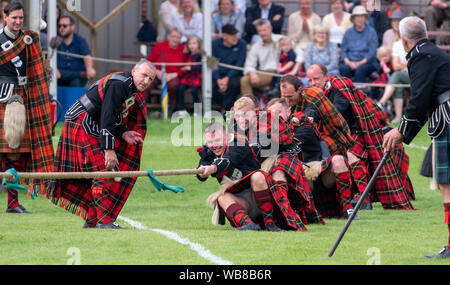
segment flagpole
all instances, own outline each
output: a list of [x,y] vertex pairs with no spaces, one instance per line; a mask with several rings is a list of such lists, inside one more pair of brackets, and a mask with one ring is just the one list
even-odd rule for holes
[[162,56],[162,60],[161,71],[162,71],[161,78],[161,83],[162,87],[161,94],[161,106],[163,118],[165,120],[169,119],[168,118],[168,107],[169,103],[168,92],[167,82],[166,71],[164,55],[164,51],[161,56]]

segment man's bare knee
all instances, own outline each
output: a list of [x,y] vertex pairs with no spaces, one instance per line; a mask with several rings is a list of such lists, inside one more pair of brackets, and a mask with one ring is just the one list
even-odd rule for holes
[[342,155],[337,155],[332,158],[332,172],[335,174],[342,173],[348,171],[348,169],[345,159]]
[[348,160],[350,165],[360,160],[359,159],[359,158],[354,155],[353,153],[349,152],[348,151],[347,156]]
[[251,177],[251,186],[254,191],[258,191],[267,189],[268,187],[265,177],[261,172],[255,172]]

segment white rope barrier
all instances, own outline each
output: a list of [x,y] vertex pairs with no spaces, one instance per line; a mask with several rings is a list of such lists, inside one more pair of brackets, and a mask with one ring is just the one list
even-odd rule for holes
[[[200,62],[180,62],[170,63],[156,62],[152,62],[153,65],[158,66],[193,66],[202,65],[205,61],[207,62],[211,61],[213,66],[214,65],[236,70],[245,71],[245,68],[237,66],[221,63],[214,57],[208,57]],[[396,88],[408,88],[411,86],[408,84],[402,84],[374,83],[358,82],[354,82],[354,85],[359,88],[364,87],[378,87],[383,88],[387,86],[392,86]],[[97,57],[89,56],[92,60],[100,62],[121,64],[130,65],[135,65],[138,61],[119,60]],[[259,70],[254,71],[259,74],[273,76],[282,78],[284,75],[276,73],[271,72],[267,72]],[[58,54],[84,59],[86,56],[61,51],[57,51]]]

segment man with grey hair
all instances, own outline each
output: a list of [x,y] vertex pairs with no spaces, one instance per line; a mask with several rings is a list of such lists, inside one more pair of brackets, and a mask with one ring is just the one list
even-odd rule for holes
[[406,17],[400,23],[399,28],[402,43],[407,54],[408,70],[411,81],[411,95],[409,103],[398,127],[391,130],[384,137],[383,146],[386,152],[393,149],[395,145],[403,142],[409,144],[428,120],[428,134],[433,140],[435,152],[433,171],[443,198],[445,221],[449,228],[449,237],[448,244],[437,255],[426,255],[427,258],[450,258],[450,252],[450,82],[448,78],[450,71],[450,57],[428,40],[427,35],[427,28],[425,22],[417,17]]
[[[146,132],[146,106],[143,94],[155,78],[157,72],[152,63],[146,60],[141,60],[134,67],[131,72],[113,73],[102,78],[92,85],[87,92],[70,107],[65,116],[65,121],[61,134],[54,162],[54,170],[58,172],[137,171],[139,168],[143,144]],[[115,222],[134,185],[136,178],[123,178],[119,181],[102,178],[92,179],[73,179],[52,181],[47,193],[47,198],[57,205],[81,217],[86,221],[84,228],[103,228],[116,229],[120,228]]]

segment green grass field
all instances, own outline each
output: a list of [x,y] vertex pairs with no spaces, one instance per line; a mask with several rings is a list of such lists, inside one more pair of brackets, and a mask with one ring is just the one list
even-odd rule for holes
[[[78,263],[85,265],[209,265],[223,262],[238,265],[362,265],[371,264],[394,265],[419,265],[450,264],[450,260],[424,260],[423,255],[437,252],[447,243],[448,231],[444,222],[442,200],[438,190],[429,190],[429,180],[419,175],[421,163],[430,141],[423,130],[413,142],[416,147],[406,147],[410,160],[410,175],[416,194],[415,211],[383,210],[379,203],[374,204],[374,210],[357,212],[362,220],[353,222],[332,258],[326,256],[345,223],[344,219],[327,219],[327,225],[308,225],[308,232],[238,232],[224,226],[214,226],[210,223],[212,211],[204,202],[208,195],[218,187],[214,178],[202,184],[193,176],[173,176],[159,177],[165,183],[184,187],[186,192],[176,194],[170,191],[158,192],[147,178],[139,178],[121,214],[125,218],[138,222],[145,228],[139,228],[122,220],[118,221],[124,230],[81,229],[84,221],[56,206],[41,196],[33,200],[21,193],[20,201],[27,209],[37,214],[31,215],[6,214],[6,193],[0,193],[0,205],[4,205],[0,213],[0,265],[60,265]],[[141,170],[191,169],[196,168],[198,161],[196,146],[173,147],[170,142],[172,130],[179,125],[151,119],[148,123],[148,133],[145,141]],[[54,140],[56,146],[61,125],[59,125]],[[176,239],[170,238],[176,233]]]

